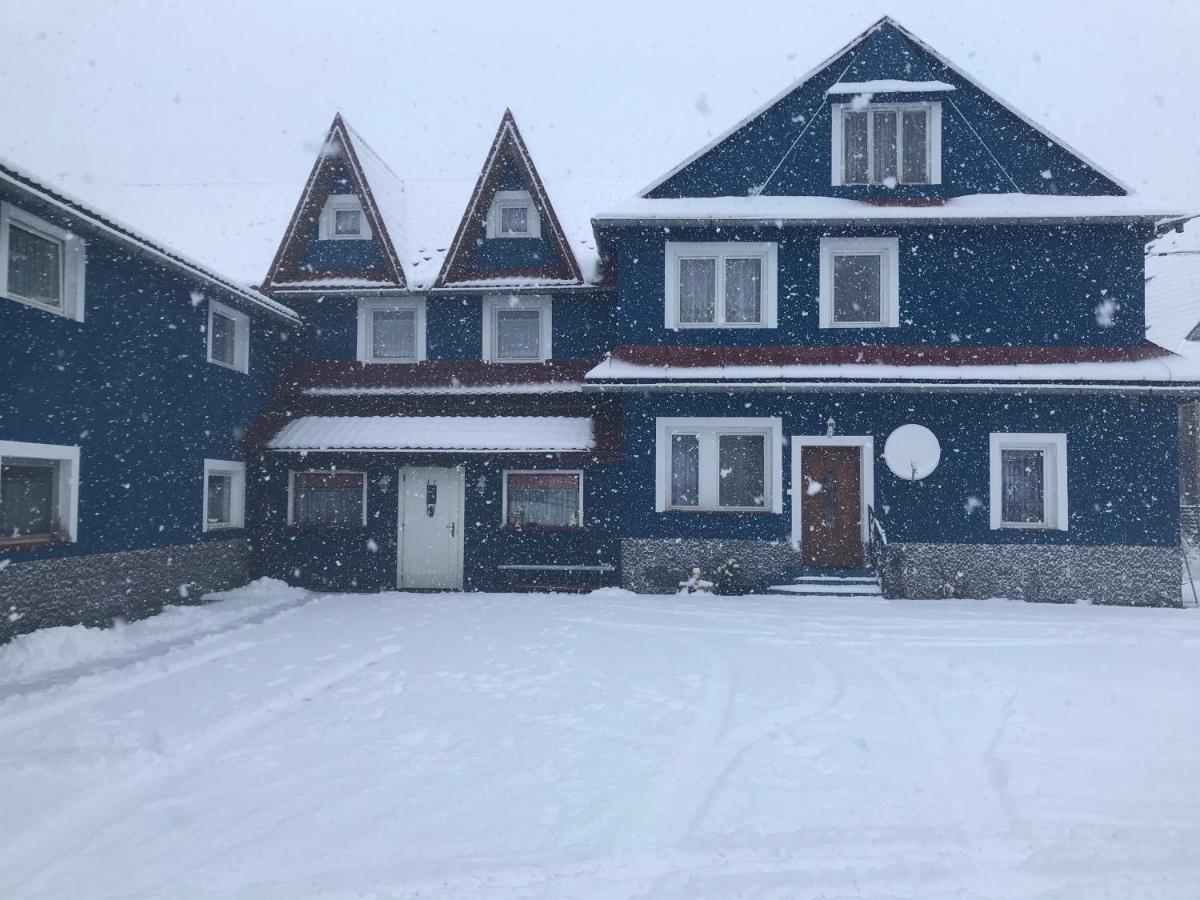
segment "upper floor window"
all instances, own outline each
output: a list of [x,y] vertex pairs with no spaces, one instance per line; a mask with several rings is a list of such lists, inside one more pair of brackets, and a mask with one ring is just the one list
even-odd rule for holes
[[483,314],[483,359],[489,362],[544,362],[552,357],[552,303],[550,297],[513,295],[488,297],[484,299]]
[[358,308],[358,360],[367,363],[411,363],[425,359],[425,300],[421,298],[359,300]]
[[990,437],[990,524],[993,529],[1020,528],[1068,530],[1066,434],[992,433]]
[[822,238],[820,246],[819,326],[825,328],[895,327],[899,325],[899,268],[898,237],[878,238]]
[[668,242],[666,246],[666,300],[665,323],[668,328],[719,328],[775,327],[777,323],[776,306],[777,245],[773,243],[712,243]]
[[371,238],[372,233],[358,196],[354,194],[333,194],[328,197],[320,215],[318,236],[320,240],[365,240]]
[[782,424],[779,418],[734,418],[660,418],[656,420],[656,510],[661,511],[782,511],[781,473],[782,469]]
[[0,202],[0,295],[80,321],[84,318],[84,281],[86,260],[85,241],[63,229],[4,202]]
[[4,441],[0,441],[0,547],[76,539],[78,514],[78,487],[79,447]]
[[204,459],[204,489],[202,523],[202,530],[206,531],[227,528],[242,528],[244,523],[245,489],[245,466],[244,462]]
[[208,352],[208,361],[223,366],[245,373],[249,368],[249,352],[250,322],[248,316],[210,299],[209,305],[207,334]]
[[857,185],[938,184],[941,178],[941,104],[937,102],[891,104],[833,104],[832,153],[834,185]]
[[540,238],[540,218],[529,191],[496,191],[487,217],[486,232],[488,238]]

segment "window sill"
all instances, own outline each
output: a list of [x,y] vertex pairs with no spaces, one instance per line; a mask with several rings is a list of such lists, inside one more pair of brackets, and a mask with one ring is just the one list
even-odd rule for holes
[[211,364],[215,365],[223,369],[240,373],[241,374],[248,374],[248,368],[243,368],[237,365],[232,365],[210,357],[207,361]]
[[55,535],[36,536],[0,539],[0,549],[4,550],[34,548],[48,546],[64,545],[70,543],[68,539]]
[[736,330],[759,329],[776,329],[776,325],[761,323],[684,323],[678,322],[666,327],[675,330]]
[[0,297],[48,313],[73,321],[81,321],[80,318],[71,311],[66,309],[61,305],[53,305],[26,298],[10,293],[3,293]]
[[778,515],[782,514],[768,508],[712,508],[690,507],[668,507],[660,512],[665,513],[704,514],[733,515]]
[[203,527],[202,531],[207,534],[212,533],[224,533],[238,531],[243,531],[245,528],[244,524],[208,524]]
[[1000,523],[992,526],[993,530],[1041,531],[1054,531],[1061,530],[1057,524],[1051,523]]
[[530,533],[534,534],[541,533],[582,533],[586,531],[586,528],[579,526],[524,526],[520,527],[511,525],[504,525],[501,530],[511,533]]
[[412,365],[426,360],[415,357],[413,358],[363,359],[358,361],[365,365]]
[[359,533],[367,531],[367,526],[363,525],[303,525],[291,524],[287,526],[288,533]]

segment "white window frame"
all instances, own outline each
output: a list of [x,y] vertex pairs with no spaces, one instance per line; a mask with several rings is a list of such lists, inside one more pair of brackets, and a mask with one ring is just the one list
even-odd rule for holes
[[[245,527],[245,462],[211,459],[206,458],[203,462],[202,503],[201,527],[203,532],[240,529]],[[230,507],[230,522],[225,524],[210,524],[208,520],[208,483],[210,476],[229,476],[231,480]]]
[[358,475],[362,477],[361,516],[361,527],[366,527],[368,523],[367,507],[369,478],[365,471],[333,469],[319,469],[288,470],[288,493],[287,522],[288,526],[315,529],[346,527],[344,526],[316,525],[294,522],[295,476],[299,474],[344,475]]
[[[656,419],[656,512],[719,513],[766,513],[779,514],[783,512],[782,467],[782,419],[778,417],[751,417],[697,418],[669,417]],[[719,435],[763,435],[766,439],[764,470],[764,491],[766,501],[762,507],[722,507],[718,505],[719,491],[719,468],[718,439]],[[699,501],[697,506],[681,507],[671,505],[671,438],[678,434],[693,434],[699,437]]]
[[[820,328],[843,328],[856,329],[890,327],[898,327],[900,323],[899,270],[899,237],[848,237],[826,238],[820,240],[819,321]],[[834,272],[833,257],[841,255],[864,255],[881,257],[881,285],[880,320],[871,322],[834,322],[833,276]]]
[[[928,112],[926,141],[927,161],[929,181],[925,182],[904,182],[897,179],[897,184],[923,185],[939,185],[942,180],[942,105],[939,100],[907,103],[871,103],[858,107],[854,104],[831,104],[831,182],[833,186],[879,186],[881,182],[845,182],[843,147],[844,133],[843,112],[868,112],[879,111],[900,113],[920,109]],[[867,144],[868,150],[868,175],[873,178],[874,164],[873,116],[869,115]],[[903,163],[903,128],[898,124],[897,146],[898,162]]]
[[[684,242],[667,241],[665,249],[665,296],[664,325],[670,329],[749,329],[777,327],[778,244],[774,242]],[[762,260],[763,279],[762,284],[761,321],[756,323],[729,323],[725,321],[725,263],[728,258],[758,258]],[[680,260],[691,258],[716,258],[716,304],[713,323],[682,323],[679,314],[680,291],[679,276]]]
[[[426,300],[422,297],[405,298],[362,299],[358,300],[357,333],[357,358],[359,362],[374,364],[403,363],[411,363],[426,360]],[[410,358],[375,358],[373,351],[373,313],[380,310],[410,310],[414,312],[415,339],[414,344],[415,355]]]
[[[332,194],[327,197],[319,217],[318,226],[318,240],[351,241],[370,240],[372,236],[371,226],[358,194]],[[354,210],[360,212],[360,233],[352,235],[335,233],[335,225],[336,211]]]
[[[486,238],[491,239],[535,239],[541,237],[541,225],[539,213],[530,192],[522,190],[515,191],[497,191],[493,197],[486,219]],[[522,208],[526,208],[528,229],[525,233],[501,232],[501,210],[508,208]]]
[[[483,339],[482,344],[482,359],[486,362],[513,364],[546,362],[552,358],[553,308],[552,297],[544,295],[515,295],[491,295],[483,298],[482,322]],[[512,310],[536,310],[540,313],[539,324],[539,338],[540,356],[535,359],[511,359],[498,357],[497,309]]]
[[[9,441],[0,441],[0,459],[11,457],[51,460],[59,463],[58,474],[58,517],[67,529],[66,539],[70,542],[76,542],[78,538],[78,506],[80,459],[80,446],[75,446]],[[0,536],[0,546],[3,546],[3,536]]]
[[[0,201],[0,295],[13,301],[80,322],[85,320],[86,243],[83,238],[27,212],[7,202]],[[60,277],[61,293],[59,305],[55,306],[10,293],[8,282],[10,243],[10,229],[13,223],[44,238],[57,242],[60,246]]]
[[[247,314],[233,309],[215,300],[209,300],[206,329],[207,362],[243,373],[249,373],[250,342],[250,319]],[[234,331],[235,361],[232,365],[213,356],[213,314],[219,314],[233,320],[235,325]]]
[[[509,494],[508,481],[510,475],[576,475],[578,479],[577,514],[578,525],[574,527],[581,530],[584,526],[584,469],[525,469],[509,470],[505,469],[502,474],[502,506],[501,527],[508,527],[508,506]],[[535,525],[529,530],[575,530],[568,526],[539,526]]]
[[[991,529],[1069,530],[1067,451],[1067,442],[1065,433],[1004,433],[990,433],[989,451],[990,503],[989,509]],[[1002,521],[1003,486],[1002,481],[1002,450],[1038,450],[1043,452],[1043,477],[1044,521],[1039,523],[1015,523]]]

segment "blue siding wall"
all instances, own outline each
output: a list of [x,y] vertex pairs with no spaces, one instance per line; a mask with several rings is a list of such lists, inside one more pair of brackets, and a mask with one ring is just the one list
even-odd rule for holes
[[[1002,192],[1081,194],[1121,194],[1119,187],[942,64],[887,23],[850,51],[835,59],[805,83],[651,192],[650,197],[744,196],[753,193],[789,196],[899,197],[908,195],[941,196]],[[870,81],[878,79],[916,81],[939,80],[955,86],[956,91],[934,94],[880,96],[877,101],[931,99],[942,100],[943,151],[942,184],[938,186],[882,187],[831,187],[831,109],[825,93],[833,83]]]
[[[614,307],[611,295],[589,292],[585,294],[553,294],[553,322],[552,353],[556,359],[599,359],[611,348],[614,335]],[[426,299],[426,352],[430,360],[479,360],[482,356],[482,297],[477,294],[432,295]],[[307,320],[302,353],[309,360],[355,360],[357,351],[357,298],[336,295],[291,301]]]
[[[310,453],[303,462],[274,453],[266,457],[260,469],[262,477],[253,490],[250,503],[258,572],[315,589],[365,591],[395,589],[397,572],[399,472],[402,461],[376,458],[366,461]],[[498,590],[505,585],[498,564],[576,565],[618,562],[619,526],[616,500],[622,484],[618,466],[607,465],[584,468],[584,529],[577,532],[517,532],[502,527],[502,471],[506,468],[559,468],[552,462],[515,458],[466,461],[465,466],[465,508],[464,583],[467,590]],[[369,472],[366,529],[312,531],[287,527],[288,468],[307,469],[327,466],[334,462],[348,470]],[[445,458],[412,459],[412,465],[447,465]],[[615,573],[601,580],[615,581]]]
[[[836,394],[821,395],[691,394],[627,395],[624,416],[625,490],[622,495],[623,535],[629,537],[718,537],[787,541],[791,534],[791,448],[784,445],[784,514],[655,513],[655,418],[661,416],[781,416],[785,443],[791,435],[825,435],[827,419],[834,418],[838,435],[872,435],[875,449],[875,506],[886,523],[890,540],[915,542],[1052,543],[1178,546],[1177,404],[1175,400],[1002,395]],[[992,431],[1066,433],[1068,450],[1069,531],[993,530],[989,527],[989,436]],[[910,421],[927,426],[938,436],[943,453],[936,472],[914,483],[894,477],[882,459],[883,445],[891,430]]]
[[[268,400],[282,356],[290,347],[291,330],[260,314],[251,317],[250,374],[243,374],[206,362],[207,301],[198,293],[203,287],[153,260],[77,228],[87,240],[85,321],[81,323],[0,297],[0,329],[5,350],[0,356],[0,439],[81,446],[78,542],[60,547],[0,551],[0,556],[14,561],[155,547],[230,537],[230,531],[201,535],[203,458],[242,460],[242,433]],[[20,206],[49,219],[53,214],[21,200]],[[210,294],[227,305],[238,306],[224,295]]]
[[[1141,344],[1144,334],[1144,238],[1138,228],[1119,225],[933,226],[823,229],[808,227],[677,228],[625,228],[613,233],[619,281],[618,343],[675,345],[916,344],[1115,346]],[[669,332],[664,325],[665,241],[778,241],[778,329],[685,329]],[[821,236],[877,236],[900,236],[900,327],[871,329],[820,329],[818,310]],[[1119,304],[1108,325],[1101,325],[1096,310],[1105,299]]]

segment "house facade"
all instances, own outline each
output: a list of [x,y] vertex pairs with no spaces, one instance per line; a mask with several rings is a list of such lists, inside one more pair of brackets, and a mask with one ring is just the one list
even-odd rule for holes
[[1157,604],[1180,603],[1179,407],[1200,395],[1200,366],[1147,339],[1145,245],[1180,218],[1138,198],[1117,180],[988,92],[898,24],[886,18],[628,202],[603,210],[542,179],[512,115],[506,112],[471,190],[452,196],[398,175],[340,116],[335,118],[260,288],[241,288],[16,174],[0,182],[0,319],[11,369],[0,389],[0,497],[5,513],[0,593],[11,630],[139,613],[164,600],[263,574],[319,590],[581,590],[607,584],[672,593],[694,568],[730,589]]
[[236,284],[15,169],[0,165],[0,369],[0,639],[47,625],[107,622],[118,616],[136,616],[247,580],[250,566],[244,504],[246,426],[265,408],[299,320],[293,311],[257,292]]

